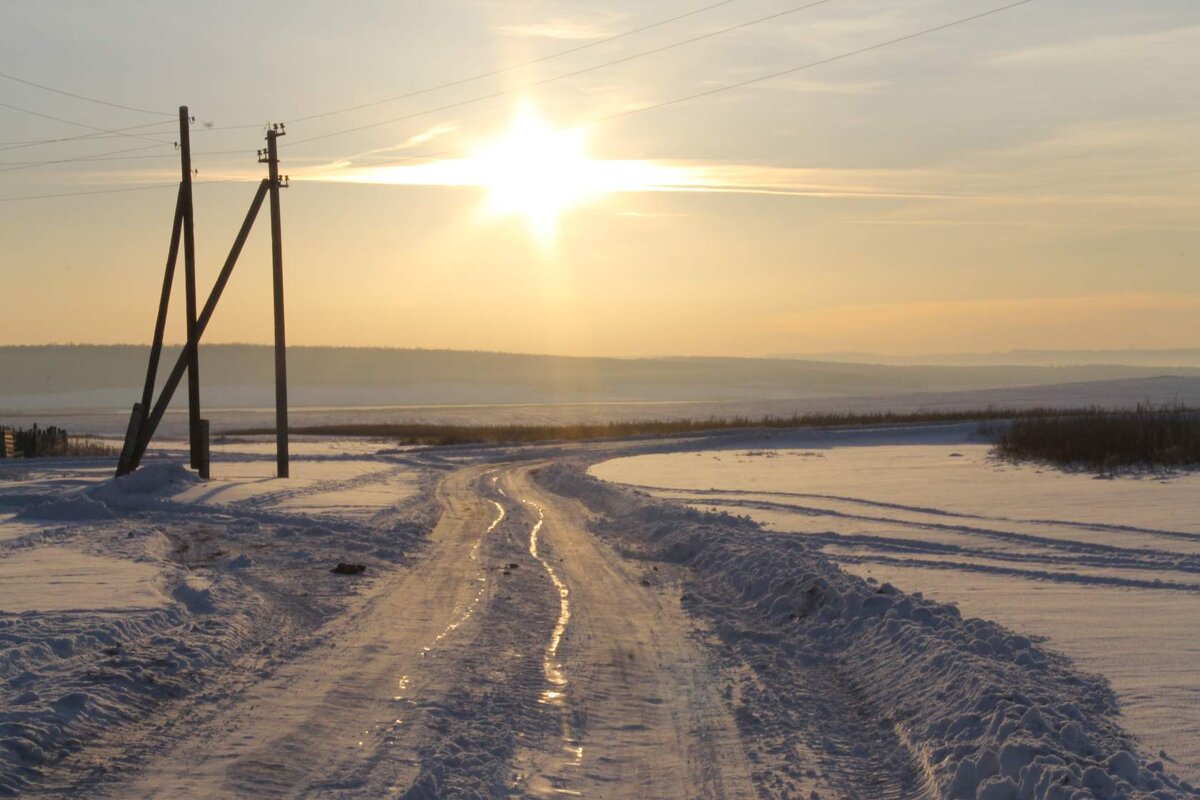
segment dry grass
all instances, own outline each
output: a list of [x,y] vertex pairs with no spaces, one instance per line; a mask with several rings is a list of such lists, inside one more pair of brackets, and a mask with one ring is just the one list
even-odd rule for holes
[[[820,413],[756,417],[713,417],[701,420],[653,420],[587,424],[551,425],[445,425],[402,423],[321,425],[290,428],[290,434],[381,438],[396,439],[400,444],[435,446],[471,444],[520,444],[561,441],[586,441],[639,436],[677,436],[729,429],[771,429],[882,426],[900,424],[930,424],[1090,414],[1093,409],[1007,409],[990,408],[961,411],[945,411],[850,413]],[[229,431],[225,435],[275,435],[272,427]]]
[[1139,406],[1134,410],[1112,411],[1093,409],[1086,413],[1064,416],[1042,416],[1022,418],[992,428],[996,454],[1002,457],[1093,469],[1104,472],[1122,468],[1171,468],[1200,465],[1200,410],[1184,407]]
[[67,446],[51,454],[55,456],[90,457],[118,457],[120,453],[120,448],[94,436],[69,436]]

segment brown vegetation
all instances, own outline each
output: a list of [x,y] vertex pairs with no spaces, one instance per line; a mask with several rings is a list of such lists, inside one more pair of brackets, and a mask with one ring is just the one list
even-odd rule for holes
[[[539,442],[600,440],[636,436],[676,436],[730,429],[769,429],[880,426],[899,424],[928,424],[1090,414],[1093,409],[1018,409],[986,408],[961,411],[880,412],[862,413],[817,413],[756,417],[714,417],[696,420],[654,420],[554,425],[448,425],[407,423],[317,425],[291,428],[289,433],[303,435],[345,436],[394,439],[404,445],[522,444]],[[226,435],[274,435],[274,428],[252,428],[231,431]]]
[[1017,419],[1008,424],[995,426],[992,430],[996,454],[1007,458],[1042,461],[1061,466],[1074,466],[1105,471],[1129,467],[1142,468],[1200,466],[1200,411],[1185,407],[1164,407],[1140,406],[1133,410],[1109,411],[1098,409],[1068,416],[1036,416]]

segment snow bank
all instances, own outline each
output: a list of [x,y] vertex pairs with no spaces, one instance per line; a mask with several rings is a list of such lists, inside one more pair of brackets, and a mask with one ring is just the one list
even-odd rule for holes
[[170,497],[191,487],[205,483],[196,473],[186,468],[180,462],[166,462],[148,463],[130,474],[110,479],[104,482],[91,491],[91,495],[102,500],[119,500],[134,497]]
[[104,503],[85,495],[76,495],[59,499],[53,499],[30,506],[19,513],[16,519],[25,520],[55,521],[64,522],[89,522],[115,519],[115,515]]
[[703,588],[703,612],[713,618],[722,637],[733,643],[744,631],[768,629],[780,638],[776,658],[833,658],[842,677],[892,726],[923,768],[932,796],[944,800],[1098,800],[1199,797],[1189,785],[1166,772],[1162,763],[1140,757],[1134,740],[1119,726],[1115,695],[1101,677],[1080,674],[1068,660],[990,621],[963,618],[957,608],[849,575],[798,537],[765,533],[750,520],[725,514],[706,514],[646,497],[587,476],[580,464],[559,463],[542,470],[538,479],[555,493],[577,497],[601,516],[596,531],[633,555],[689,565]]

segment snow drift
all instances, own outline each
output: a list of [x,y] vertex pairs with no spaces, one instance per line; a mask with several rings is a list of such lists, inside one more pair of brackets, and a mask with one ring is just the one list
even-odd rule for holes
[[766,533],[748,519],[691,510],[608,484],[586,475],[581,464],[561,462],[544,469],[538,479],[553,492],[578,498],[599,516],[595,531],[632,556],[688,565],[700,590],[692,608],[712,619],[719,634],[732,645],[763,630],[779,637],[774,658],[833,660],[840,675],[908,747],[924,774],[930,796],[946,800],[1113,800],[1117,798],[1183,798],[1200,796],[1193,788],[1139,753],[1136,741],[1119,726],[1116,697],[1102,677],[1081,674],[1070,661],[994,623],[980,619],[964,619],[957,608],[847,574],[798,537]]

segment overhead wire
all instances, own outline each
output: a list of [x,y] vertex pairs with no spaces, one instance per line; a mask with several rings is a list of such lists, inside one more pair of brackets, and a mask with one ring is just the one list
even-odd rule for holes
[[[674,16],[539,57],[515,64],[369,102],[288,119],[288,122],[303,122],[377,106],[454,87],[468,83],[496,76],[600,46],[733,4],[742,0],[722,0],[678,14]],[[164,112],[138,108],[62,90],[5,73],[0,72],[0,77],[47,91],[85,101],[130,111],[174,117],[174,112]],[[242,130],[260,127],[260,123],[198,127],[195,132],[227,130]],[[42,140],[19,144],[30,146],[60,140]],[[4,149],[4,144],[0,142],[0,149]]]
[[[21,162],[0,162],[0,167],[14,166],[25,167],[32,167],[70,162],[89,162],[112,161],[146,160],[172,158],[176,157],[174,153],[131,155],[118,155],[122,153],[128,153],[163,146],[154,144],[126,150],[108,151],[101,153],[68,158]],[[192,150],[191,154],[193,158],[204,156],[249,154],[249,147],[225,150],[203,151]]]
[[104,133],[117,134],[124,137],[144,140],[164,144],[172,144],[172,142],[153,138],[146,136],[125,132],[120,129],[105,128],[88,124],[43,113],[4,102],[0,102],[0,107],[6,108],[27,114]]
[[[100,189],[8,197],[0,197],[0,203],[44,199],[94,195],[169,189],[178,190],[178,181],[169,183],[159,183],[125,187],[116,187]],[[226,183],[259,183],[262,178],[222,178],[218,179],[193,181],[193,186]]]
[[[730,5],[741,0],[721,0],[674,16],[524,62],[364,104],[291,119],[292,123],[312,120],[426,94],[509,72],[609,43]],[[292,146],[357,130],[398,122],[418,116],[435,113],[462,105],[479,102],[506,94],[564,79],[685,45],[784,16],[810,7],[832,2],[834,0],[817,0],[811,3],[722,29],[631,56],[540,81],[512,90],[471,99],[462,103],[428,110],[346,131],[339,131],[288,143],[284,146]],[[0,77],[28,84],[48,91],[130,110],[147,111],[55,89],[0,72]],[[13,149],[58,141],[65,141],[99,135],[89,134],[84,136],[15,143],[5,146],[0,144],[0,150]],[[260,127],[258,123],[233,125],[199,127],[193,132],[245,129]],[[83,125],[76,122],[9,105],[16,110],[70,124]],[[134,128],[122,129],[95,129],[111,135]],[[47,160],[47,163],[60,163],[65,160]],[[219,151],[220,154],[243,151]]]
[[[559,131],[588,127],[610,121],[672,106],[750,86],[879,50],[996,15],[1034,2],[1034,0],[1016,0],[1010,3],[896,37],[795,66],[705,90],[594,118],[581,123],[558,127]],[[171,186],[175,184],[157,184],[147,186],[1,198],[2,202],[143,190]],[[379,166],[409,162],[426,162],[462,151],[457,148],[414,156],[370,162],[363,166]],[[220,179],[204,183],[216,183],[235,179]],[[432,109],[412,116],[437,112]],[[820,0],[816,5],[831,0]],[[305,180],[299,177],[293,180]]]
[[[735,90],[886,48],[995,15],[1034,2],[1034,0],[1017,0],[1008,4],[880,42],[799,65],[701,91],[593,118],[580,123],[560,126],[554,130],[558,132],[589,127],[618,119],[656,110]],[[383,166],[414,161],[422,162],[463,152],[456,148],[421,155],[367,162],[363,166]],[[298,181],[304,178],[294,178]]]
[[79,94],[59,89],[35,82],[6,73],[0,72],[0,78],[26,85],[48,92],[95,104],[128,111],[153,115],[168,116],[175,116],[176,112],[168,112],[139,108]]
[[569,78],[576,77],[603,69],[685,46],[774,20],[812,8],[830,3],[836,0],[814,0],[808,3],[786,9],[763,17],[729,26],[703,34],[576,70],[459,101],[389,119],[346,128],[291,141],[282,146],[290,147],[392,124],[411,119],[507,96]]
[[114,129],[115,133],[108,133],[96,132],[65,137],[20,140],[5,142],[0,142],[0,151],[20,149],[47,144],[117,138],[123,138],[123,132],[164,126],[173,124],[173,121],[164,121],[148,123]]
[[898,37],[796,66],[672,99],[618,112],[588,121],[581,126],[566,126],[566,129],[588,126],[638,114],[746,87],[882,49],[1002,13],[1031,3],[1035,0],[1017,0],[1008,4]]
[[668,18],[519,63],[407,92],[378,100],[300,117],[295,117],[285,120],[290,123],[303,122],[377,106],[434,92],[497,76],[600,46],[648,31],[740,1],[736,0],[722,0]]
[[[37,161],[21,162],[0,162],[0,172],[9,172],[56,164],[85,161],[118,160],[113,157],[119,154],[143,151],[149,149],[164,146],[159,144],[149,144],[123,150],[109,151],[104,153]],[[124,156],[124,158],[140,158],[151,157],[156,158],[171,157],[169,154],[150,156]]]

